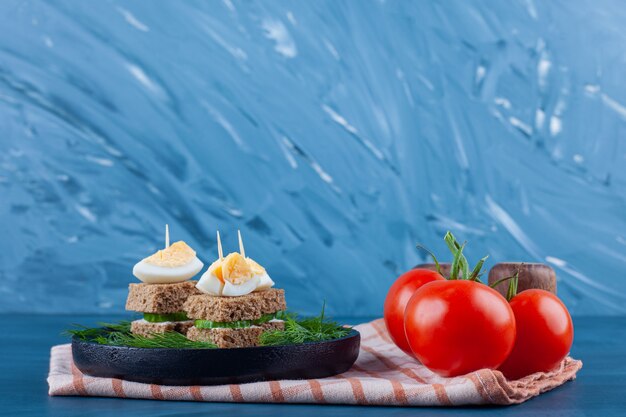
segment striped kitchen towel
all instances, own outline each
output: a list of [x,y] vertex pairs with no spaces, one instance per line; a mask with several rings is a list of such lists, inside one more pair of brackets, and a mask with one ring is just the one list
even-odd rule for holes
[[313,403],[409,406],[442,406],[490,404],[506,405],[520,403],[573,379],[583,362],[568,357],[564,359],[559,368],[549,373],[537,373],[515,381],[507,381],[500,372],[487,369],[480,370],[460,377],[443,378],[432,372],[397,348],[390,339],[382,319],[355,326],[361,334],[361,349],[357,362],[348,372],[332,377],[308,380],[287,380],[215,386],[168,386],[133,382],[117,379],[93,377],[82,374],[73,364],[70,344],[54,346],[51,352],[50,372],[48,378],[50,396],[95,396],[171,400],[222,402]]

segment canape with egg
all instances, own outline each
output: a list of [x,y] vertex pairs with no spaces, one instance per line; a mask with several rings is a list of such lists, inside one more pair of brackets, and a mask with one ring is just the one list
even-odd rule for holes
[[265,330],[284,329],[283,317],[286,306],[284,290],[271,288],[274,284],[264,268],[251,259],[246,257],[240,235],[240,253],[235,252],[223,257],[221,246],[218,232],[218,258],[203,275],[195,287],[205,294],[189,296],[183,307],[188,317],[194,320],[194,326],[187,331],[187,338],[197,341],[209,341],[222,348],[258,346],[260,336]]
[[169,237],[166,231],[166,247],[137,263],[133,269],[133,274],[143,283],[131,283],[125,309],[143,313],[143,318],[131,322],[131,333],[147,336],[154,333],[163,333],[167,331],[177,331],[184,334],[193,325],[193,321],[189,320],[183,310],[183,305],[189,296],[201,293],[195,286],[197,282],[188,280],[202,270],[203,264],[197,257],[195,251],[184,242],[178,241],[169,246]]

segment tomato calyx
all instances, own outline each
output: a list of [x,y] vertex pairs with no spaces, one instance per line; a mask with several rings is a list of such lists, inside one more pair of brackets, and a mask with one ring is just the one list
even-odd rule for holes
[[511,276],[505,277],[498,280],[489,285],[490,287],[495,289],[495,287],[504,282],[509,281],[509,284],[505,298],[509,301],[517,295],[518,285],[519,279],[519,275],[521,268],[524,264],[522,262],[518,267],[515,273]]
[[514,274],[513,278],[509,281],[509,286],[508,288],[506,297],[507,301],[511,301],[511,299],[517,295],[518,284],[519,278],[519,268],[518,271]]
[[433,252],[428,249],[427,247],[422,244],[419,243],[416,245],[417,249],[420,249],[428,253],[432,258],[435,264],[436,268],[436,272],[445,278],[446,278],[441,271],[441,269],[440,264],[437,259]]
[[[484,264],[488,257],[488,255],[480,259],[471,271],[467,259],[463,253],[465,247],[467,242],[460,244],[451,232],[449,230],[444,237],[444,240],[448,248],[453,255],[453,261],[451,265],[450,276],[445,278],[449,280],[457,280],[457,279],[473,281],[481,283],[482,269]],[[440,264],[432,251],[422,244],[417,244],[417,248],[426,251],[433,259],[438,273],[443,276],[440,268]]]
[[[437,258],[432,251],[422,244],[417,243],[417,248],[425,251],[431,256],[436,266],[436,272],[448,280],[466,280],[484,284],[481,280],[483,266],[488,257],[488,255],[480,259],[470,273],[469,263],[463,252],[467,242],[460,244],[451,232],[448,230],[444,237],[446,245],[453,255],[453,261],[451,265],[450,276],[446,277],[442,274],[440,264]],[[488,286],[493,289],[501,283],[509,281],[506,298],[508,302],[517,295],[520,269],[525,264],[521,263],[513,275],[498,280]]]

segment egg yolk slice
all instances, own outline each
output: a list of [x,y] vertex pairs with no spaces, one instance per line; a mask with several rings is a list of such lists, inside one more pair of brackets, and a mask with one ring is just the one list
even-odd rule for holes
[[252,277],[252,270],[245,258],[238,253],[234,252],[224,258],[221,267],[221,271],[223,279],[235,285],[239,285],[249,281]]
[[193,261],[196,256],[196,252],[183,241],[179,241],[172,244],[167,249],[160,250],[143,260],[145,263],[161,267],[171,268],[178,267],[188,264]]
[[223,285],[224,281],[222,270],[222,260],[218,259],[210,265],[208,271],[217,277]]

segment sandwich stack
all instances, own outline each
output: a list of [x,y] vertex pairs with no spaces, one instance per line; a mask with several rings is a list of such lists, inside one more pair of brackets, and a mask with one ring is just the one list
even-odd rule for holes
[[203,264],[196,256],[196,252],[182,241],[169,244],[169,230],[166,225],[165,248],[142,260],[133,267],[133,273],[142,283],[129,283],[129,292],[126,304],[127,310],[143,313],[143,318],[131,322],[131,333],[150,337],[151,334],[175,331],[186,334],[188,329],[193,325],[193,321],[188,319],[183,309],[183,305],[189,297],[200,292],[195,286],[197,281],[188,281],[202,269]]
[[222,348],[247,347],[258,346],[263,331],[272,330],[284,330],[283,318],[286,305],[284,290],[271,288],[274,284],[264,268],[250,258],[246,257],[240,233],[239,236],[240,253],[235,252],[224,257],[218,232],[218,258],[203,275],[196,286],[204,294],[189,296],[183,307],[187,317],[194,320],[194,326],[188,329],[187,336],[190,340],[211,342]]
[[194,326],[188,329],[187,336],[190,340],[211,342],[222,348],[257,346],[261,335],[265,330],[284,330],[284,324],[282,320],[286,304],[283,289],[269,289],[264,291],[254,292],[243,296],[231,297],[217,296],[204,294],[191,296],[184,304],[184,309],[188,317],[194,320]]
[[131,322],[131,333],[147,336],[153,333],[164,333],[168,331],[176,331],[185,335],[194,322],[189,320],[183,310],[183,305],[189,296],[200,293],[195,287],[196,281],[186,281],[181,283],[163,284],[152,284],[142,283],[129,285],[129,293],[126,304],[126,310],[134,311],[143,313],[143,318]]

